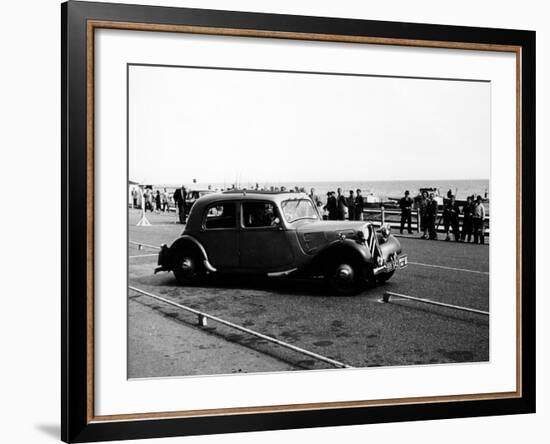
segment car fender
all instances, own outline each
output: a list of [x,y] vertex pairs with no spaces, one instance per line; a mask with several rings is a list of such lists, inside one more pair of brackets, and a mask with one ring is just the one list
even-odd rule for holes
[[381,243],[379,240],[379,246],[382,256],[384,260],[388,260],[389,256],[394,253],[398,255],[400,254],[402,250],[401,245],[398,239],[391,235]]
[[173,263],[175,253],[181,248],[184,248],[186,245],[196,249],[200,254],[202,258],[204,266],[208,271],[212,272],[216,272],[218,270],[214,267],[213,267],[209,261],[207,253],[203,245],[194,237],[188,234],[184,234],[174,242],[171,246],[169,250],[169,260]]
[[319,251],[313,259],[310,264],[313,270],[320,271],[324,268],[325,264],[330,260],[339,255],[352,255],[365,263],[373,264],[373,259],[368,248],[366,248],[364,244],[360,243],[355,240],[345,238],[347,239],[342,239],[332,242]]

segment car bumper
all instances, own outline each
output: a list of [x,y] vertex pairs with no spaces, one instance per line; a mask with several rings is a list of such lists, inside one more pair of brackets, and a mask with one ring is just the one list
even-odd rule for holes
[[387,273],[400,269],[407,267],[408,263],[408,259],[407,255],[402,255],[398,256],[393,254],[385,263],[378,267],[373,270],[375,276],[380,274]]
[[161,271],[168,271],[170,270],[169,263],[170,265],[169,256],[169,251],[168,247],[164,244],[160,247],[160,251],[158,257],[158,262],[157,260],[158,267],[155,268],[154,273],[155,274]]

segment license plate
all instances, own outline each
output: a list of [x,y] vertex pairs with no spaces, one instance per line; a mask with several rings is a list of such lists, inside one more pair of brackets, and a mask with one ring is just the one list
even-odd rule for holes
[[408,259],[406,255],[402,256],[401,255],[398,259],[398,264],[399,268],[403,268],[407,266],[408,264]]

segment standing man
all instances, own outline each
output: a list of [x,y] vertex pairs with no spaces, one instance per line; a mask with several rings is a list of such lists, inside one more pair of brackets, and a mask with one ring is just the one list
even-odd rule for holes
[[448,200],[444,203],[443,217],[445,233],[446,237],[445,240],[450,241],[450,230],[451,228],[456,241],[460,241],[459,232],[459,219],[460,209],[453,194],[449,192],[448,195]]
[[436,226],[436,222],[438,209],[438,204],[432,192],[428,201],[427,212],[428,232],[430,240],[437,240]]
[[153,199],[152,190],[146,187],[144,195],[145,205],[144,209],[145,211],[150,210],[152,213],[153,211],[153,203],[152,205]]
[[455,241],[458,242],[461,240],[460,233],[459,218],[460,212],[460,208],[458,204],[454,195],[451,195],[450,200],[450,211],[449,215],[450,219],[450,226],[451,226]]
[[318,194],[317,195],[314,188],[312,188],[311,187],[309,196],[312,201],[316,207],[320,207],[322,206],[322,202]]
[[162,194],[162,211],[164,212],[168,211],[169,207],[169,196],[165,187]]
[[473,196],[468,196],[466,204],[464,205],[463,212],[464,217],[463,221],[462,234],[462,241],[465,242],[470,243],[471,241],[473,229],[473,212],[474,208],[473,201]]
[[133,187],[131,192],[133,201],[133,207],[134,209],[137,208],[138,200],[139,193],[137,187]]
[[450,241],[449,228],[450,228],[451,218],[452,206],[450,197],[451,197],[448,192],[448,198],[444,201],[443,216],[444,227],[445,235],[445,241]]
[[157,190],[155,196],[154,195],[155,205],[155,209],[157,213],[160,213],[161,209],[161,195],[159,190]]
[[428,209],[428,201],[429,201],[427,192],[423,191],[418,203],[419,207],[420,219],[420,226],[423,233],[420,239],[427,239],[428,227],[428,217],[427,213]]
[[400,199],[399,204],[401,211],[400,234],[403,234],[403,229],[406,221],[408,229],[408,234],[412,234],[412,229],[411,225],[412,223],[411,212],[413,204],[413,200],[409,197],[410,193],[407,189],[404,194],[404,197]]
[[361,194],[361,189],[357,189],[356,191],[355,206],[356,215],[355,216],[355,220],[361,221],[363,220],[364,200],[363,196]]
[[336,216],[337,220],[345,220],[345,211],[347,207],[347,204],[346,199],[342,193],[342,189],[341,188],[337,188],[337,211]]
[[336,220],[337,216],[337,204],[335,196],[333,191],[327,193],[327,202],[324,208],[328,213],[328,220]]
[[486,211],[483,205],[481,196],[479,194],[474,207],[473,214],[474,243],[478,244],[478,239],[480,244],[484,244],[484,228],[485,221]]
[[348,219],[352,221],[355,220],[356,213],[355,206],[355,200],[354,191],[350,189],[349,193],[349,197],[347,198],[348,214]]
[[179,220],[180,224],[185,224],[186,212],[186,203],[187,193],[185,188],[182,184],[181,188],[176,189],[173,196],[175,202],[178,210]]

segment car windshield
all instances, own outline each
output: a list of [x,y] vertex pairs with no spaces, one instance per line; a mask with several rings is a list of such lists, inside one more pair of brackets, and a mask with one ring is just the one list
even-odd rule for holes
[[281,205],[283,212],[286,221],[290,223],[300,219],[319,219],[318,214],[312,203],[309,199],[297,199],[293,200],[289,200],[283,201]]

